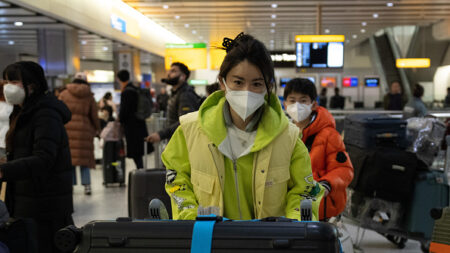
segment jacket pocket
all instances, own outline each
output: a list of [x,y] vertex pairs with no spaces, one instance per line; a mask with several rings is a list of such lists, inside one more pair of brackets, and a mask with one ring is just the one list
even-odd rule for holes
[[213,194],[214,186],[216,179],[216,177],[199,171],[191,171],[191,180],[193,187],[194,193],[197,198],[199,204],[203,206],[210,206],[213,200]]

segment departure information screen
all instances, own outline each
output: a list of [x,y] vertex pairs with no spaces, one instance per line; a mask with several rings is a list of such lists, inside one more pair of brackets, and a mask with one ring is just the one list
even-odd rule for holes
[[302,68],[342,68],[344,61],[344,46],[343,42],[314,42],[310,43],[296,43],[296,66]]

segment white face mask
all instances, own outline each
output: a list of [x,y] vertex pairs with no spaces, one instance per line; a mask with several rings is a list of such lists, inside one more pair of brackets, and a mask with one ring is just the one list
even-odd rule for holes
[[305,104],[301,104],[297,102],[296,103],[288,105],[286,109],[286,111],[288,114],[294,121],[299,122],[300,122],[306,119],[311,114],[312,110],[312,104],[309,105]]
[[251,115],[259,108],[264,104],[264,98],[266,91],[263,93],[257,93],[249,91],[236,91],[229,89],[224,79],[222,79],[227,91],[225,96],[228,102],[232,108],[244,121]]
[[4,85],[3,90],[6,102],[9,104],[13,105],[17,105],[22,104],[25,98],[25,91],[23,88],[13,84],[8,83]]

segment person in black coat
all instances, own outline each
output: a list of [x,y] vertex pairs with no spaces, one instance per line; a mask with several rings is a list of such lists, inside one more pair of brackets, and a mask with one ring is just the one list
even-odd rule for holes
[[[134,161],[138,170],[143,168],[144,139],[147,135],[146,121],[138,119],[135,115],[137,111],[138,89],[130,80],[130,73],[126,70],[122,70],[117,73],[117,78],[123,89],[121,96],[119,115],[119,120],[123,127],[127,145],[127,157],[132,158]],[[152,151],[152,145],[149,150]]]
[[7,162],[0,165],[0,180],[7,182],[6,203],[11,217],[20,218],[31,218],[37,225],[36,238],[40,252],[58,252],[54,244],[54,234],[60,229],[73,223],[72,215],[73,211],[71,159],[67,134],[64,126],[71,118],[71,113],[64,103],[60,101],[48,91],[48,87],[42,67],[34,62],[17,62],[6,67],[3,73],[3,79],[8,82],[4,87],[4,93],[7,102],[14,105],[14,109],[10,117],[10,128],[6,135]]
[[340,90],[340,89],[336,87],[334,90],[335,91],[335,95],[331,97],[330,103],[329,107],[332,109],[344,109],[345,105],[345,97],[344,97],[339,94]]

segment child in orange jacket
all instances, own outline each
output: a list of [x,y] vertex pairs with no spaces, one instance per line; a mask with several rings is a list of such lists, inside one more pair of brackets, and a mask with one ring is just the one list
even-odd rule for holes
[[318,105],[316,100],[317,96],[317,92],[314,83],[307,79],[296,78],[289,81],[286,85],[284,92],[284,108],[292,120],[299,128],[302,134],[302,139],[309,151],[314,179],[326,188],[325,196],[322,200],[319,213],[320,221],[338,215],[344,210],[347,198],[346,193],[346,189],[353,179],[353,167],[345,148],[344,144],[340,135],[336,130],[336,126],[334,118],[325,108]]

